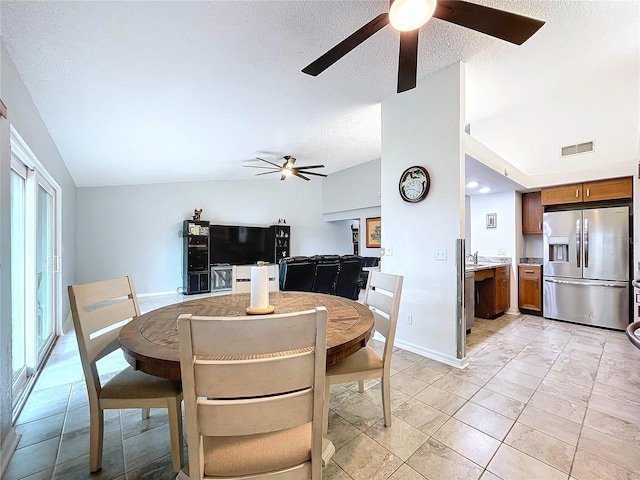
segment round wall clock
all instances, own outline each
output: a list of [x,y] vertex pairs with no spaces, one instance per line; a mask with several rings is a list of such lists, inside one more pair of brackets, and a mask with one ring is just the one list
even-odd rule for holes
[[420,166],[412,166],[405,170],[400,177],[399,182],[399,192],[402,199],[407,202],[414,203],[421,201],[427,196],[430,186],[430,178],[429,174],[425,168]]

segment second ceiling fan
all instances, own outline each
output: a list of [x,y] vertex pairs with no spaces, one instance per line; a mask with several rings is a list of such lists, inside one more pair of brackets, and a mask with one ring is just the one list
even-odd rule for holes
[[397,93],[415,88],[417,71],[417,52],[419,28],[432,17],[438,18],[518,45],[522,44],[544,25],[543,21],[497,9],[459,0],[390,0],[390,8],[388,13],[382,13],[304,68],[302,72],[314,76],[319,74],[384,27],[389,23],[401,33],[400,43]]
[[267,172],[255,174],[258,175],[265,175],[273,173],[281,173],[281,180],[285,180],[289,176],[293,175],[308,181],[311,179],[304,175],[312,175],[324,177],[328,175],[307,171],[307,170],[320,168],[324,168],[324,165],[314,165],[294,167],[297,158],[287,155],[283,157],[285,161],[281,166],[268,160],[257,157],[256,158],[272,166],[258,166],[246,165],[246,167],[253,168],[267,169]]

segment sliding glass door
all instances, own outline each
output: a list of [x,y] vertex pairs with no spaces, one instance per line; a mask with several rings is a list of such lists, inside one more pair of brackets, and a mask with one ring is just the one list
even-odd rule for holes
[[36,257],[36,322],[35,351],[38,363],[46,353],[49,346],[53,339],[54,327],[54,289],[55,273],[57,269],[57,258],[54,254],[54,201],[55,191],[43,178],[37,178],[36,207],[36,228],[35,235]]
[[11,209],[11,278],[13,402],[15,407],[22,403],[30,381],[42,366],[60,328],[59,309],[57,304],[60,298],[59,263],[57,242],[59,225],[57,201],[60,189],[52,184],[43,168],[20,139],[14,138],[12,131],[12,152],[10,181]]

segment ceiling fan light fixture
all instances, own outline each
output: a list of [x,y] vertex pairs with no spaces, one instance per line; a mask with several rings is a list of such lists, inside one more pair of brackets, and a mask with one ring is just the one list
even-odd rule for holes
[[389,15],[389,19],[392,26],[399,31],[411,31],[419,28],[427,22],[433,15],[437,4],[437,0],[395,0],[390,8]]
[[283,168],[281,173],[285,176],[290,176],[292,174],[292,170],[291,169],[287,167],[288,168]]

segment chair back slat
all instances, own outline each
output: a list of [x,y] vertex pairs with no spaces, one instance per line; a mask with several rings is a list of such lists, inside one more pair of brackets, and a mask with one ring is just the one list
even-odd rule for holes
[[302,391],[283,395],[237,400],[210,400],[202,399],[198,401],[198,422],[200,434],[206,436],[235,436],[259,434],[288,429],[311,422],[313,418],[313,389],[307,389]]
[[313,369],[315,358],[313,350],[309,350],[292,358],[284,357],[263,358],[243,361],[218,361],[196,360],[194,367],[195,372],[196,396],[214,398],[233,398],[275,394],[283,392],[300,390],[312,386],[314,380]]
[[83,320],[83,329],[87,334],[92,335],[96,332],[103,329],[120,322],[137,316],[136,307],[132,299],[121,300],[113,303],[103,304],[98,306],[94,309],[85,312]]
[[[278,352],[283,352],[301,349],[313,344],[315,337],[315,332],[309,330],[305,322],[300,320],[300,314],[282,314],[269,322],[264,322],[264,317],[241,317],[229,318],[199,317],[193,316],[191,325],[194,355],[205,355],[225,356],[266,354]],[[314,319],[315,311],[303,312],[302,316],[309,315]],[[239,322],[236,328],[229,326],[235,322]],[[272,332],[279,332],[275,336]]]
[[392,327],[390,319],[382,315],[375,310],[372,311],[374,318],[374,327],[375,331],[379,333],[385,337],[385,339],[388,339]]
[[132,281],[129,276],[81,285],[77,285],[79,294],[77,301],[86,306],[94,305],[103,302],[125,297],[135,296],[135,292]]
[[377,290],[371,290],[368,294],[366,303],[369,307],[373,307],[377,310],[383,312],[389,317],[393,310],[394,302],[394,298]]
[[399,276],[395,275],[388,274],[377,271],[371,271],[371,286],[377,289],[384,290],[388,292],[398,292],[398,282]]

